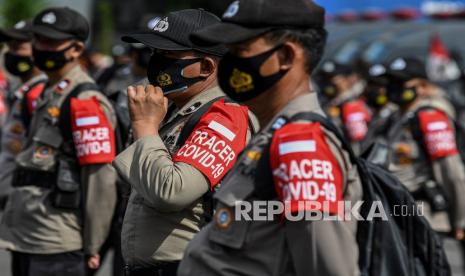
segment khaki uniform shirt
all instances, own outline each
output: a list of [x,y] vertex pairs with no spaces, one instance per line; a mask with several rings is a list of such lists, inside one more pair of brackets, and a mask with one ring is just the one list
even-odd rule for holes
[[[271,128],[272,122],[254,138],[238,160],[230,175],[226,178],[221,189],[215,196],[218,201],[217,214],[223,209],[231,209],[229,225],[221,227],[218,222],[219,216],[215,216],[214,221],[203,228],[189,245],[177,274],[181,276],[192,275],[221,275],[225,276],[234,275],[275,276],[296,275],[359,275],[358,260],[359,253],[356,239],[357,221],[309,221],[287,222],[285,227],[280,218],[270,221],[259,221],[235,220],[236,212],[234,206],[237,201],[244,201],[253,202],[258,199],[255,194],[261,191],[254,191],[260,179],[252,180],[237,172],[241,163],[246,164],[254,147],[268,141],[264,132]],[[362,196],[362,189],[357,170],[351,163],[347,154],[336,137],[323,129],[328,144],[342,170],[345,189],[344,200],[353,201],[360,200]],[[314,112],[324,115],[319,105],[316,93],[311,93],[293,100],[277,115],[273,122],[280,116],[291,117],[298,112]],[[291,251],[302,253],[291,257]],[[301,266],[295,267],[292,259]],[[259,183],[270,185],[274,188],[274,183]]]
[[206,177],[194,167],[188,164],[180,162],[173,162],[171,156],[177,151],[175,147],[182,128],[191,114],[210,101],[225,95],[216,87],[196,96],[182,108],[168,114],[159,132],[159,136],[151,136],[140,139],[119,155],[113,164],[124,180],[132,185],[132,190],[124,220],[122,235],[122,248],[123,256],[127,264],[133,266],[155,266],[158,262],[169,261],[178,261],[182,259],[184,251],[190,241],[203,225],[204,210],[202,196],[209,190],[210,184]]
[[8,194],[11,190],[11,184],[13,172],[16,167],[15,156],[21,151],[26,140],[26,127],[22,119],[23,97],[22,87],[31,85],[41,81],[46,81],[46,75],[39,75],[34,77],[25,83],[14,93],[16,99],[12,106],[11,110],[9,112],[8,117],[1,133],[2,136],[0,140],[0,194]]
[[[96,254],[108,235],[116,201],[116,173],[109,163],[83,166],[80,171],[84,209],[71,210],[57,209],[52,206],[50,198],[51,190],[33,185],[17,187],[11,192],[0,227],[0,246],[15,251],[36,254],[51,254],[82,250],[88,254]],[[61,101],[80,83],[94,81],[77,65],[68,72],[64,78],[55,85],[47,88],[43,93],[44,98],[38,104],[30,128],[28,139],[24,149],[17,157],[18,166],[27,169],[39,169],[45,171],[53,171],[56,166],[56,158],[52,156],[38,160],[35,155],[44,135],[40,135],[46,125],[44,121],[46,113],[55,111],[52,107]],[[97,97],[107,117],[114,127],[116,123],[115,115],[111,105],[105,97],[98,91],[84,91],[77,97],[81,99]],[[46,143],[51,141],[42,141]]]
[[449,232],[452,227],[464,228],[465,224],[465,200],[462,199],[465,194],[465,169],[459,154],[430,161],[424,150],[420,148],[411,131],[408,121],[417,109],[425,106],[434,107],[446,113],[451,119],[455,119],[455,113],[453,108],[448,101],[441,96],[423,99],[414,106],[411,107],[409,111],[402,115],[398,113],[394,114],[396,123],[388,130],[387,142],[391,149],[389,170],[394,173],[405,186],[412,192],[418,191],[426,181],[432,180],[436,182],[444,188],[446,193],[450,196],[449,201],[450,213],[442,212],[433,213],[428,202],[423,202],[425,216],[436,231]]

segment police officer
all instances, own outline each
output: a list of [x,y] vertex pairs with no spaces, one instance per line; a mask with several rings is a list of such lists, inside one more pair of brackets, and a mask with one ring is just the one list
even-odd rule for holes
[[444,97],[444,93],[437,87],[427,80],[424,64],[418,59],[406,57],[399,57],[390,62],[386,75],[389,79],[387,90],[390,101],[398,105],[399,109],[393,116],[385,138],[389,145],[391,158],[389,168],[412,193],[415,199],[423,203],[425,216],[435,231],[443,234],[445,247],[454,275],[463,275],[463,260],[458,256],[463,255],[462,250],[454,240],[463,240],[465,223],[465,202],[463,198],[465,191],[465,168],[458,151],[454,123],[455,113],[451,105]]
[[335,124],[343,130],[346,137],[351,143],[353,148],[356,153],[361,153],[362,142],[365,138],[368,131],[368,126],[372,118],[371,112],[361,97],[365,87],[365,82],[355,70],[349,64],[343,64],[329,60],[322,63],[320,75],[325,76],[326,81],[324,81],[321,90],[325,96],[329,98],[323,107],[324,110]]
[[[232,168],[238,154],[244,148],[250,133],[248,109],[224,99],[224,95],[217,86],[216,75],[218,61],[225,51],[223,46],[201,47],[193,45],[189,38],[189,34],[201,28],[219,22],[218,18],[212,14],[202,10],[189,9],[170,13],[159,21],[151,32],[139,33],[126,36],[123,40],[130,43],[141,42],[154,50],[149,63],[147,75],[151,85],[128,88],[129,103],[135,142],[118,156],[113,164],[126,182],[130,183],[132,190],[123,224],[122,241],[123,256],[127,264],[126,270],[128,275],[176,275],[176,270],[188,243],[204,224],[210,215],[210,201],[206,194],[216,188],[221,179]],[[172,102],[168,108],[168,99]]]
[[361,153],[365,152],[377,139],[386,134],[385,132],[387,128],[393,113],[397,111],[397,106],[389,101],[386,87],[389,81],[386,75],[386,66],[383,64],[374,64],[367,69],[366,76],[367,85],[362,95],[370,111],[372,117],[368,127],[368,131],[362,143]]
[[33,19],[33,57],[35,65],[47,74],[49,81],[36,107],[29,130],[26,144],[16,159],[18,167],[15,172],[13,183],[14,187],[7,204],[0,228],[0,245],[12,251],[13,275],[85,275],[86,259],[89,267],[94,268],[99,266],[99,249],[108,233],[116,198],[115,186],[116,174],[110,163],[115,156],[114,139],[115,116],[111,106],[103,94],[94,89],[93,80],[81,70],[78,60],[84,49],[84,42],[89,36],[89,25],[85,18],[77,12],[68,8],[50,8],[42,11]]
[[[350,201],[360,199],[362,191],[356,167],[351,163],[337,138],[318,123],[302,120],[285,124],[286,119],[302,112],[312,112],[323,115],[316,94],[309,85],[309,77],[322,56],[326,40],[326,32],[324,28],[325,10],[310,0],[280,1],[239,0],[232,3],[222,17],[222,22],[203,29],[193,35],[198,43],[227,44],[229,51],[220,62],[218,75],[220,86],[230,98],[246,104],[256,114],[263,129],[251,142],[239,159],[215,196],[218,202],[214,220],[201,231],[189,245],[179,269],[178,275],[358,275],[358,247],[356,241],[356,221],[289,221],[286,216],[275,215],[270,219],[253,220],[254,206],[263,206],[263,200],[275,200],[291,204],[290,212],[320,212],[326,214],[334,214],[333,204],[341,200]],[[326,197],[325,193],[312,193],[312,198],[306,197],[310,194],[299,189],[299,183],[312,183],[314,191],[324,191],[324,182],[328,182],[334,196]],[[237,201],[250,207],[252,220],[242,217],[239,207],[234,207]],[[317,173],[321,168],[318,164],[325,164],[327,173],[321,174]],[[299,205],[298,201],[308,203],[307,207]]]
[[34,64],[32,58],[32,33],[31,29],[32,25],[32,20],[26,21],[23,20],[16,23],[13,28],[0,30],[0,42],[7,42],[9,51],[4,54],[4,65],[9,73],[21,79],[22,85],[14,94],[15,100],[12,107],[9,112],[8,117],[2,131],[0,150],[0,187],[0,197],[3,205],[4,201],[11,190],[11,184],[13,172],[16,166],[14,158],[21,150],[26,138],[26,130],[38,99],[44,89],[47,78]]

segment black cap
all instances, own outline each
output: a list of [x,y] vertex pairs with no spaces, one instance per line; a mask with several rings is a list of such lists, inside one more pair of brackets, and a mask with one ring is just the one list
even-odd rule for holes
[[367,82],[382,85],[387,85],[388,81],[388,77],[387,73],[388,69],[387,70],[387,65],[379,63],[378,64],[374,64],[367,68],[366,72],[364,72],[364,76],[367,81]]
[[294,0],[290,1],[278,0],[240,0],[232,2],[222,17],[222,22],[203,29],[197,32],[192,35],[195,42],[202,45],[215,44],[232,44],[248,40],[263,34],[274,29],[287,28],[309,29],[310,28],[323,28],[325,20],[325,10],[316,4],[311,0]]
[[339,63],[331,60],[328,60],[322,63],[320,70],[320,73],[329,77],[339,75],[348,75],[354,72],[353,68],[350,65],[346,64]]
[[66,7],[55,7],[46,9],[39,13],[33,20],[33,30],[34,34],[55,40],[76,39],[82,41],[88,40],[89,32],[89,25],[85,17],[76,11]]
[[201,9],[187,9],[170,13],[165,17],[160,18],[151,31],[146,31],[128,35],[122,37],[122,41],[129,43],[141,43],[149,47],[162,50],[173,51],[193,50],[209,54],[220,56],[226,53],[226,48],[222,46],[208,46],[204,47],[193,44],[189,37],[190,34],[204,27],[220,22],[220,19],[214,15]]
[[427,75],[425,65],[423,62],[418,59],[409,57],[400,57],[394,59],[387,64],[389,64],[387,70],[386,75],[405,81],[412,80],[410,79],[418,78],[427,79]]
[[33,37],[32,30],[32,20],[22,20],[18,22],[11,28],[7,29],[0,29],[0,42],[7,42],[12,40],[23,41],[31,41]]

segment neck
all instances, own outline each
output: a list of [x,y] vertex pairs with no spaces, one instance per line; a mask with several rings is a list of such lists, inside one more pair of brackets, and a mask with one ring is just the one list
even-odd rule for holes
[[30,74],[24,77],[22,77],[20,78],[23,84],[24,83],[25,83],[29,81],[35,77],[43,73],[39,70],[40,69],[34,68]]
[[49,84],[52,85],[56,84],[73,69],[77,66],[79,66],[78,60],[67,63],[65,66],[58,70],[54,71],[46,72],[47,75],[49,80]]
[[283,80],[274,88],[270,91],[262,94],[258,97],[248,102],[247,104],[260,122],[260,126],[264,127],[268,125],[271,121],[280,111],[284,109],[287,104],[298,97],[310,92],[310,85],[308,76],[305,78],[301,78],[301,80]]

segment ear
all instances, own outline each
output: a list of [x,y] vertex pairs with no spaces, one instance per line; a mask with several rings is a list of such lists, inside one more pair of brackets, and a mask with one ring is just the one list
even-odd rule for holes
[[73,48],[71,48],[71,55],[72,59],[76,59],[80,57],[84,51],[85,47],[85,46],[84,42],[80,41],[76,41]]
[[217,60],[216,62],[213,58],[206,56],[200,63],[200,77],[208,78],[211,75],[215,73],[217,66]]
[[280,64],[280,70],[285,71],[285,70],[289,70],[292,66],[298,49],[294,43],[286,42],[278,52],[278,56]]

